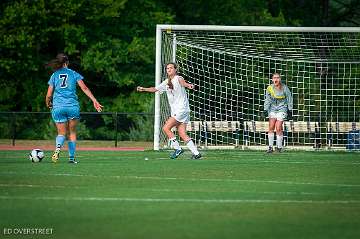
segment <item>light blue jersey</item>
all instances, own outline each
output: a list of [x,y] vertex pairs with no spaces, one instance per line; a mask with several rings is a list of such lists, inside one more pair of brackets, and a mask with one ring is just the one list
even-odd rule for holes
[[268,86],[266,90],[264,106],[264,110],[269,112],[282,112],[286,113],[288,109],[290,112],[293,108],[293,98],[291,93],[288,87],[284,84],[282,84],[282,88],[281,90],[277,90],[274,85],[275,84],[272,84]]
[[52,74],[48,83],[49,85],[53,86],[54,90],[52,106],[54,110],[56,108],[79,106],[78,98],[76,92],[77,82],[83,79],[83,76],[78,73],[77,72],[67,68],[61,68]]

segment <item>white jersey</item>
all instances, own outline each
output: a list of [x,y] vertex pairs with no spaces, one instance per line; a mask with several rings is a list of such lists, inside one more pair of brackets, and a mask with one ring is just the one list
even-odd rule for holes
[[170,89],[168,85],[168,81],[171,79],[168,79],[164,81],[159,85],[155,87],[160,93],[165,92],[167,93],[168,100],[171,110],[171,115],[177,115],[183,113],[190,112],[190,110],[188,98],[187,93],[184,87],[180,85],[180,79],[184,78],[178,75],[175,75],[173,79],[171,81],[173,85],[173,89]]

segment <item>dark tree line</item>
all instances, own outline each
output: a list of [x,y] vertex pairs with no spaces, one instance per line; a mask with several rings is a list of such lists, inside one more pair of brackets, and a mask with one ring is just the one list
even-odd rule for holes
[[[155,55],[155,24],[206,24],[229,25],[264,25],[287,26],[360,26],[360,0],[267,0],[228,0],[224,1],[210,0],[127,0],[99,0],[95,1],[81,0],[2,0],[0,6],[0,111],[45,111],[44,98],[48,79],[51,72],[43,66],[59,52],[63,52],[69,55],[72,68],[82,73],[89,86],[108,111],[141,112],[151,112],[153,96],[148,94],[136,94],[134,90],[136,85],[152,85],[154,81]],[[81,93],[82,111],[92,111],[92,105]]]

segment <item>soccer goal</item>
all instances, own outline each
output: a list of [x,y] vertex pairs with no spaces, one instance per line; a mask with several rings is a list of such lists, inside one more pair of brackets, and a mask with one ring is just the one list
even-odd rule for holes
[[[164,67],[167,62],[176,62],[179,67],[179,73],[189,82],[196,85],[195,91],[188,91],[191,111],[191,121],[188,125],[188,132],[198,145],[204,148],[218,147],[229,148],[258,148],[265,147],[267,143],[267,121],[261,117],[266,86],[271,83],[271,74],[277,72],[281,74],[283,82],[289,86],[294,98],[293,120],[284,122],[284,145],[289,148],[343,148],[348,147],[350,135],[357,132],[360,128],[360,28],[322,28],[214,26],[158,25],[156,39],[156,86],[167,77]],[[164,122],[170,114],[166,94],[156,93],[155,106],[154,149],[156,150],[169,147],[167,140],[161,129]]]

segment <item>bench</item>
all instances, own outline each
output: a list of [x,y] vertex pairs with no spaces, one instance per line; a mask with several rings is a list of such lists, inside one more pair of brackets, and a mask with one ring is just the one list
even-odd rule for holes
[[[308,121],[284,121],[283,124],[284,146],[288,141],[288,133],[303,133],[314,134],[314,147],[320,147],[319,143],[320,141],[319,136],[320,128],[318,122]],[[269,125],[268,121],[244,121],[244,136],[245,146],[250,146],[250,135],[252,132],[255,136],[255,133],[264,133],[268,132]],[[265,141],[267,140],[265,136]],[[276,132],[276,129],[273,131]]]
[[[360,149],[359,131],[360,127],[360,122],[327,122],[327,143],[328,148],[329,148],[333,147],[335,138],[334,135],[338,135],[337,139],[339,140],[346,135],[348,137],[345,139],[341,139],[345,142],[346,140],[346,148],[348,149],[352,148],[356,149]],[[341,137],[338,136],[341,135],[345,135]]]
[[[187,124],[186,128],[187,132],[192,132],[196,135],[200,136],[203,140],[205,148],[206,147],[208,147],[209,134],[212,133],[234,133],[235,135],[235,147],[239,146],[240,121],[191,121]],[[175,132],[176,128],[171,129]],[[200,145],[200,142],[197,142],[198,145]]]

